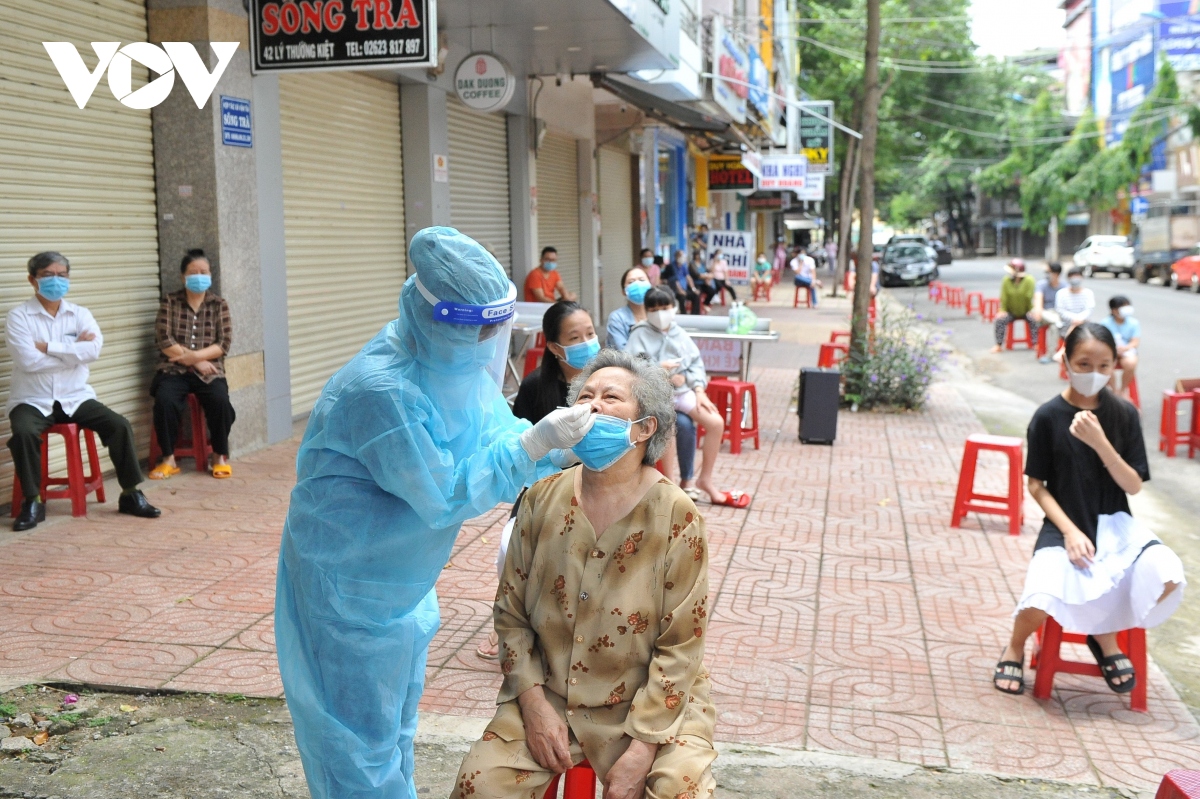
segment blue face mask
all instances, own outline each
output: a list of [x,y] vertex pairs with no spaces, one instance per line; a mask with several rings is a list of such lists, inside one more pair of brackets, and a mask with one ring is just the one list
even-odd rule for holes
[[646,257],[641,259],[641,264],[646,267],[651,267],[654,263],[653,257]]
[[625,293],[628,299],[635,304],[643,304],[645,295],[649,291],[651,287],[649,283],[644,281],[635,281],[626,285]]
[[549,271],[553,271],[557,269],[557,261],[547,261],[543,263],[544,268]]
[[37,278],[38,288],[38,293],[47,300],[53,302],[58,301],[65,297],[69,290],[70,281],[68,277],[54,276]]
[[565,362],[575,369],[583,369],[586,365],[600,350],[598,338],[594,338],[564,347]]
[[212,279],[210,275],[204,274],[194,274],[185,277],[185,285],[188,291],[195,293],[204,293],[211,287]]
[[[586,468],[598,472],[603,471],[615,463],[635,446],[631,439],[631,429],[634,422],[602,414],[595,414],[592,428],[572,450]],[[641,419],[635,422],[645,421]]]

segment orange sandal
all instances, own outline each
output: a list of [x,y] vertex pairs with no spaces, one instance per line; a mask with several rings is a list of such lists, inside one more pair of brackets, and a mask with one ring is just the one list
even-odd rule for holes
[[751,496],[743,491],[731,491],[725,492],[726,496],[725,500],[721,502],[712,502],[713,505],[718,505],[731,507],[741,509],[747,508],[751,503]]
[[175,475],[180,474],[182,470],[176,466],[172,466],[164,462],[153,468],[148,475],[150,480],[165,480],[170,478]]
[[214,478],[221,479],[232,477],[232,467],[227,463],[223,464],[217,464],[212,467],[212,475]]

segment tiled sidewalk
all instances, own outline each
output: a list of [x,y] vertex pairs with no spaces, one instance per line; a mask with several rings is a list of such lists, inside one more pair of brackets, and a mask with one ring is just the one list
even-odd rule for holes
[[[1013,540],[1000,519],[972,520],[960,531],[947,528],[963,438],[982,429],[964,401],[949,387],[936,385],[926,414],[842,414],[837,445],[801,446],[789,407],[795,372],[760,368],[755,373],[765,434],[761,450],[722,456],[717,470],[725,487],[749,490],[756,496],[750,511],[701,506],[709,525],[713,603],[707,657],[720,713],[718,739],[861,755],[967,770],[1150,790],[1167,769],[1200,764],[1200,729],[1160,671],[1152,670],[1149,714],[1134,713],[1097,678],[1060,676],[1052,702],[1000,695],[991,688],[990,673],[1007,633],[1040,513],[1028,502],[1026,534]],[[23,536],[0,532],[0,681],[53,680],[278,696],[270,622],[275,560],[294,458],[294,443],[237,460],[237,478],[221,483],[195,474],[152,489],[152,500],[166,509],[162,520],[142,523],[94,506],[89,520],[61,519]],[[465,526],[439,586],[444,623],[430,653],[425,709],[449,714],[491,716],[499,678],[497,667],[473,654],[489,628],[497,537],[506,512],[500,508]]]

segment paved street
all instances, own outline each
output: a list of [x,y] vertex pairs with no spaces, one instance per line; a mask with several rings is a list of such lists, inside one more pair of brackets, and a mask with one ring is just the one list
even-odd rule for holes
[[[755,370],[763,428],[762,448],[719,460],[719,481],[755,494],[750,511],[702,506],[710,536],[713,607],[707,660],[719,709],[718,739],[725,744],[767,745],[794,752],[829,753],[964,771],[1149,791],[1166,769],[1200,762],[1200,728],[1164,674],[1152,667],[1148,715],[1133,713],[1096,678],[1060,676],[1051,702],[999,695],[989,678],[1018,593],[1041,514],[1027,501],[1025,534],[1011,539],[1000,519],[972,519],[960,530],[947,527],[964,436],[984,428],[952,384],[936,384],[927,411],[919,414],[841,414],[837,446],[802,446],[795,437],[794,369],[762,365]],[[157,523],[118,518],[111,507],[93,506],[88,520],[72,520],[60,504],[51,505],[52,521],[29,534],[0,533],[0,679],[13,686],[36,680],[145,689],[177,689],[265,697],[281,695],[271,631],[274,564],[296,447],[293,441],[235,460],[236,478],[221,482],[190,472],[149,492],[165,514]],[[506,510],[500,508],[466,525],[438,585],[444,623],[431,649],[425,711],[482,720],[493,712],[499,671],[473,654],[489,628],[497,537]],[[842,312],[831,302],[821,311],[791,310],[777,297],[774,308],[757,307],[790,333],[768,360],[784,360],[801,342],[819,340]],[[991,461],[980,480],[1002,479]]]

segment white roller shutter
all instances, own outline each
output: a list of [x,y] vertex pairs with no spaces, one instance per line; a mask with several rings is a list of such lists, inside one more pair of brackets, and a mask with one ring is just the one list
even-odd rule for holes
[[[146,41],[145,0],[0,0],[0,193],[0,322],[9,309],[32,296],[25,264],[36,251],[59,250],[72,261],[70,300],[91,309],[105,337],[101,359],[92,365],[90,381],[102,402],[131,419],[142,452],[148,448],[151,402],[147,392],[154,365],[153,330],[160,289],[154,164],[150,113],[120,106],[102,80],[84,110],[78,108],[40,42],[67,41],[74,43],[90,66],[95,60],[89,41]],[[0,504],[9,501],[13,471],[8,449],[0,448]],[[7,351],[0,351],[0,396],[8,397],[12,366]],[[64,462],[57,442],[52,447],[51,466],[56,469]],[[134,88],[145,82],[147,72],[135,65]],[[7,416],[0,420],[0,439],[9,438]]]
[[579,230],[579,212],[578,167],[576,141],[570,138],[547,133],[538,152],[537,162],[538,216],[539,252],[545,245],[557,248],[559,269],[566,288],[578,295],[582,284]]
[[631,159],[627,148],[603,147],[599,151],[599,196],[601,219],[601,254],[603,290],[603,313],[605,317],[626,302],[619,281],[625,270],[637,263],[632,234],[633,209],[631,191]]
[[396,314],[399,293],[406,277],[399,93],[397,85],[352,72],[328,72],[280,76],[280,96],[292,413],[298,417],[309,413],[326,381]]
[[449,168],[452,226],[489,248],[508,272],[512,273],[509,181],[506,120],[503,114],[481,114],[470,110],[455,98],[447,97],[449,152]]

